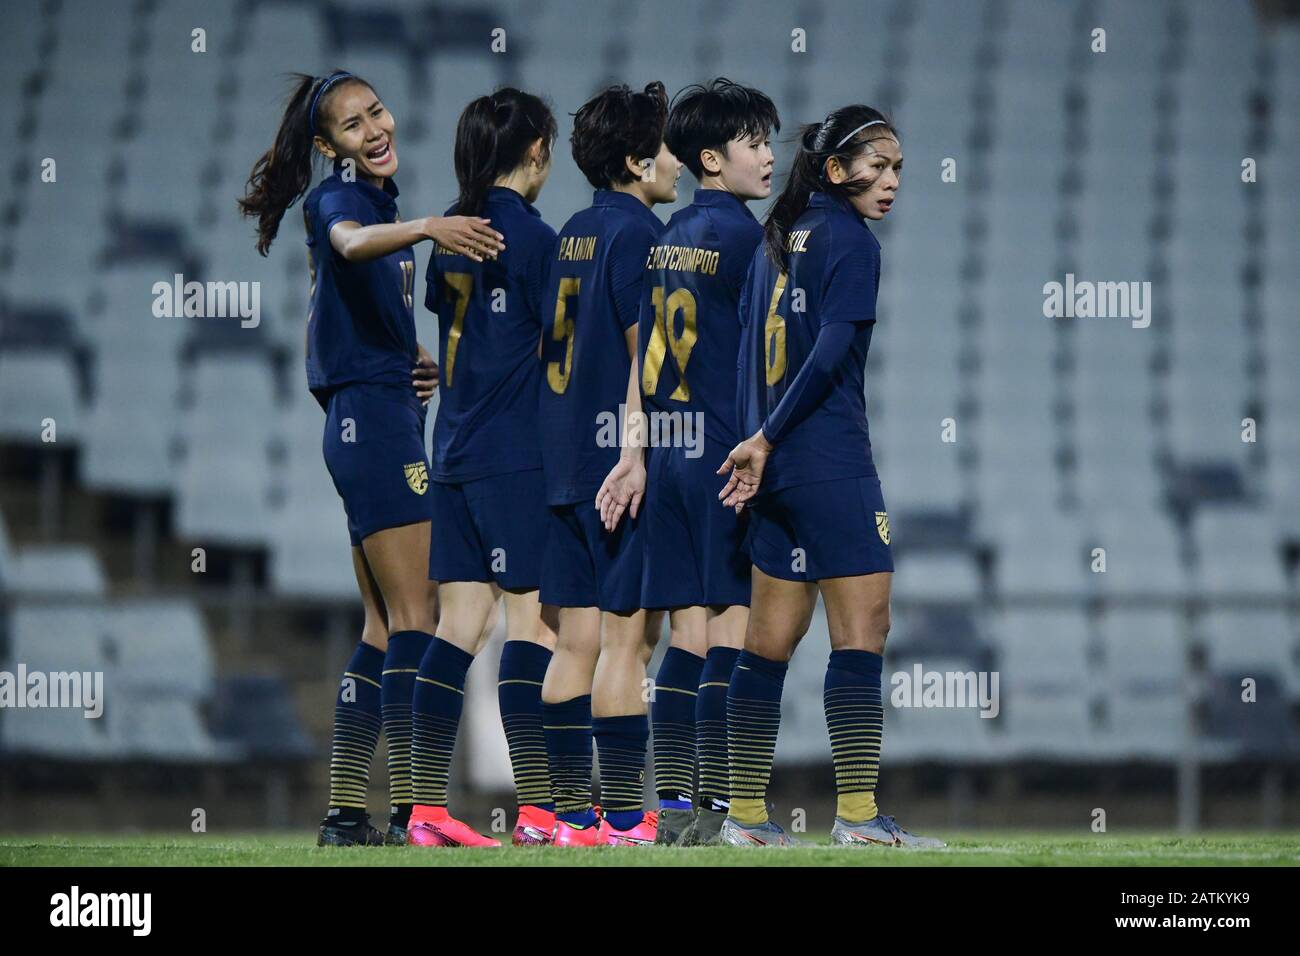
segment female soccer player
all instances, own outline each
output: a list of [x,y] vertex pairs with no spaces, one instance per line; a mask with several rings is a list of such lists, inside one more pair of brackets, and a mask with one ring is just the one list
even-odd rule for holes
[[893,566],[886,509],[871,454],[864,391],[865,365],[876,317],[880,247],[865,220],[881,220],[889,212],[899,187],[902,156],[898,133],[881,112],[855,104],[833,111],[823,122],[805,127],[789,179],[765,222],[765,244],[755,255],[740,308],[745,327],[740,369],[740,399],[747,438],[733,449],[717,473],[731,473],[719,497],[727,507],[749,507],[753,592],[745,643],[729,685],[727,703],[732,800],[721,838],[731,845],[791,845],[794,841],[767,816],[765,797],[779,725],[782,686],[789,659],[809,626],[819,589],[824,599],[832,649],[825,681],[824,700],[839,798],[832,840],[843,845],[943,846],[940,841],[912,835],[877,810],[875,798],[884,714],[881,692],[882,655],[889,626],[889,598]]
[[[647,255],[663,226],[650,207],[674,200],[681,166],[662,143],[668,101],[662,83],[652,83],[639,93],[622,86],[609,88],[582,106],[575,115],[571,146],[575,161],[596,190],[592,206],[573,215],[559,233],[545,296],[548,322],[543,338],[544,383],[541,388],[540,420],[549,516],[541,589],[542,602],[558,607],[558,644],[543,685],[543,717],[557,817],[556,845],[645,844],[655,840],[656,815],[643,813],[642,786],[649,729],[642,683],[662,618],[641,611],[642,550],[635,505],[623,526],[607,534],[595,495],[620,454],[620,408],[627,400],[630,367],[636,353],[636,326]],[[591,799],[593,737],[600,754],[604,817],[597,821]]]
[[498,695],[515,778],[519,813],[512,841],[517,845],[548,843],[555,824],[541,714],[541,688],[556,637],[542,621],[538,597],[547,511],[538,435],[537,398],[541,373],[538,351],[543,322],[543,290],[556,236],[533,206],[549,175],[557,122],[540,98],[511,87],[469,102],[459,118],[453,155],[460,195],[448,214],[485,215],[507,237],[508,251],[483,263],[439,244],[431,251],[425,305],[438,315],[441,365],[440,398],[433,436],[430,493],[434,507],[428,577],[439,582],[440,616],[437,634],[420,664],[413,700],[412,774],[416,804],[410,822],[410,844],[429,846],[499,845],[447,813],[447,783],[462,707],[466,672],[483,643],[489,618],[503,592],[508,631],[500,662]]
[[[744,543],[747,516],[717,507],[715,464],[737,441],[735,372],[741,338],[737,310],[741,287],[764,230],[745,203],[769,196],[774,162],[769,133],[780,126],[776,107],[765,94],[720,77],[707,85],[686,87],[675,99],[665,130],[665,143],[700,182],[692,204],[674,215],[651,251],[639,322],[639,364],[633,363],[630,405],[642,398],[656,426],[642,522],[645,554],[642,606],[670,609],[671,645],[660,664],[651,707],[655,784],[659,799],[657,843],[670,845],[715,843],[727,810],[729,789],[725,721],[726,688],[744,640],[752,571]],[[641,463],[634,448],[612,471],[603,493]],[[615,523],[627,492],[614,502],[597,495]],[[698,750],[699,810],[693,809]]]
[[[266,255],[286,210],[309,190],[316,154],[333,161],[334,172],[312,189],[304,204],[311,283],[307,336],[307,385],[326,412],[323,455],[347,514],[354,568],[365,612],[362,639],[346,669],[336,703],[329,810],[319,829],[318,845],[370,845],[405,842],[411,802],[409,774],[410,705],[414,674],[434,630],[432,592],[425,573],[430,535],[427,463],[423,445],[424,406],[436,382],[437,368],[416,339],[413,316],[414,244],[428,239],[478,258],[494,256],[502,247],[501,236],[484,220],[471,217],[400,219],[397,213],[395,122],[369,83],[342,70],[323,77],[299,75],[272,146],[253,166],[240,209],[258,224],[257,250]],[[365,803],[370,764],[382,725],[388,744],[392,812],[386,837],[370,825]]]

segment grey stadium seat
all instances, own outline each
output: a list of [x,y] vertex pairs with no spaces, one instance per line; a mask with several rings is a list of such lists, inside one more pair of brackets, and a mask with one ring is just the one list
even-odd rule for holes
[[83,392],[74,364],[64,352],[0,352],[0,438],[35,446],[42,442],[43,420],[53,419],[56,429],[56,442],[75,446],[81,434],[82,410],[79,395]]
[[103,611],[93,607],[18,604],[9,615],[10,653],[1,669],[15,674],[20,663],[30,672],[97,672],[103,675],[103,716],[88,719],[83,708],[6,708],[0,715],[0,740],[4,751],[18,754],[89,761],[109,759],[117,755],[110,728],[113,693],[111,663],[105,652],[105,628]]
[[45,545],[31,544],[22,547],[14,553],[10,570],[5,583],[8,589],[18,594],[28,596],[45,595],[49,596],[66,595],[101,597],[106,593],[106,580],[102,566],[95,551],[85,545]]
[[1101,675],[1106,692],[1107,716],[1105,739],[1115,753],[1137,758],[1173,759],[1186,750],[1191,729],[1189,663],[1189,646],[1183,635],[1184,624],[1176,612],[1167,609],[1113,608],[1103,616],[1101,624],[1105,663]]
[[1090,720],[1089,703],[1092,690],[1087,655],[1088,635],[1084,620],[1077,611],[1009,610],[992,615],[990,633],[997,647],[1000,677],[1001,713],[996,721],[1004,728],[1007,749],[1024,757],[1069,759],[1088,758],[1097,752],[1096,739]]
[[271,470],[269,454],[273,436],[276,405],[270,367],[259,355],[201,357],[194,372],[195,394],[193,406],[186,418],[187,451],[178,477],[177,530],[181,536],[198,541],[253,547],[267,541],[269,533]]

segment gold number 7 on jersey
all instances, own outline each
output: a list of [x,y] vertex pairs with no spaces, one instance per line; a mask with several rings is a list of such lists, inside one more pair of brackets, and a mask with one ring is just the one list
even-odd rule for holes
[[445,378],[444,384],[448,388],[452,388],[455,362],[463,331],[464,320],[471,297],[473,285],[473,275],[468,273],[447,272],[443,275],[447,285],[456,291],[457,297],[452,324],[449,333],[442,373]]

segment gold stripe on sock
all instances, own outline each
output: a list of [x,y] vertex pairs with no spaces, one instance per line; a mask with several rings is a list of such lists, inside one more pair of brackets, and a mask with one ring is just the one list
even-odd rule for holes
[[878,813],[874,792],[843,793],[837,797],[837,816],[849,823],[859,823],[868,821],[874,818]]
[[733,798],[730,803],[729,816],[742,824],[749,826],[760,825],[768,821],[768,815],[764,799]]
[[419,676],[415,680],[436,686],[446,690],[452,691],[464,697],[464,690],[451,685],[427,678]]

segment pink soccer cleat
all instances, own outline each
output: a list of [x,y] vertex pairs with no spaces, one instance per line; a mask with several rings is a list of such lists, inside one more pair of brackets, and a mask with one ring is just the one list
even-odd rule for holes
[[468,825],[450,816],[444,808],[435,808],[432,812],[428,811],[412,816],[408,831],[408,845],[419,846],[462,847],[497,847],[501,845],[498,840],[481,835]]
[[448,845],[441,835],[431,824],[423,823],[412,823],[408,828],[407,846],[444,846]]
[[555,812],[545,810],[533,805],[520,806],[516,825],[511,839],[514,846],[538,846],[551,844],[556,824]]
[[657,812],[647,810],[641,823],[628,830],[615,830],[603,817],[600,824],[598,840],[600,845],[619,846],[646,846],[655,844],[658,825]]
[[599,845],[600,823],[580,828],[565,822],[557,820],[553,837],[551,843],[556,846],[571,847],[594,847]]

